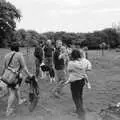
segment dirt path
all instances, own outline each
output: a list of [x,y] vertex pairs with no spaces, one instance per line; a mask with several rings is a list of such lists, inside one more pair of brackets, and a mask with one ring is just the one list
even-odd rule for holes
[[[93,65],[93,70],[89,75],[89,79],[93,88],[90,90],[88,90],[85,85],[83,98],[84,100],[84,105],[86,113],[86,119],[84,120],[118,120],[116,119],[111,119],[109,118],[101,119],[98,114],[101,110],[106,108],[111,104],[115,104],[120,101],[120,79],[120,69],[119,71],[120,64],[120,60],[118,59],[112,59],[114,58],[113,54],[108,54],[107,57],[100,57],[96,58],[93,56],[89,59],[92,61]],[[41,80],[40,82],[39,80],[40,90],[40,96],[39,103],[35,110],[31,113],[28,111],[27,104],[23,104],[23,105],[16,107],[18,108],[16,111],[16,116],[10,118],[6,118],[4,113],[5,111],[6,103],[6,99],[0,100],[0,120],[80,120],[77,115],[73,112],[74,110],[74,105],[71,96],[69,88],[69,86],[66,86],[63,90],[64,93],[60,99],[58,99],[52,96],[50,90],[53,85],[51,84],[46,80]],[[26,94],[24,90],[22,90],[22,94],[26,97]],[[23,86],[24,89],[27,86]]]
[[[57,98],[53,97],[50,92],[51,86],[52,86],[48,81],[44,80],[39,82],[41,91],[40,94],[40,98],[39,103],[35,110],[31,113],[28,111],[27,104],[24,104],[20,106],[18,106],[18,109],[16,111],[16,115],[8,119],[11,120],[79,120],[78,116],[73,112],[74,110],[74,105],[71,96],[69,88],[69,85],[67,86],[63,89],[64,93],[59,100],[59,98]],[[86,116],[86,120],[96,120],[97,116],[98,117],[95,111],[96,107],[97,106],[91,107],[95,103],[92,103],[93,99],[92,99],[94,95],[91,93],[94,91],[88,91],[87,88],[85,88],[84,93],[84,98],[86,105],[85,103],[85,108],[87,112]],[[0,115],[1,115],[0,117],[1,119],[0,120],[7,120],[7,119],[4,115],[4,110],[0,110],[2,111]],[[5,107],[5,102],[4,104],[0,105]],[[89,97],[88,94],[91,94]],[[2,102],[4,102],[3,100]]]

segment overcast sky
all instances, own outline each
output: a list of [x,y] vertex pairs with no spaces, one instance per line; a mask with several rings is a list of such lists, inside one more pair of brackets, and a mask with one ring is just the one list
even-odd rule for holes
[[99,30],[103,29],[107,27],[111,27],[112,25],[112,23],[120,23],[120,0],[7,0],[14,4],[21,12],[22,16],[21,22],[17,23],[17,28],[23,28],[27,30],[29,29],[36,30],[41,33],[49,31],[57,31],[76,32],[91,32],[95,30]]

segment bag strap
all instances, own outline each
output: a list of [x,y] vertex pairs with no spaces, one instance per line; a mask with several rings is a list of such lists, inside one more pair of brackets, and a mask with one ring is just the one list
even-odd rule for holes
[[[8,67],[10,67],[10,63],[11,63],[15,54],[15,52],[14,52],[11,57],[8,64]],[[21,68],[21,64],[17,71],[19,73]]]
[[11,57],[9,61],[8,66],[9,68],[9,66],[12,61],[15,54],[15,52],[14,52]]

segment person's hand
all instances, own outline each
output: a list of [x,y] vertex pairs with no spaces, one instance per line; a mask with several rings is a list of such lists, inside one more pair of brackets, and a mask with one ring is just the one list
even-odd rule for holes
[[71,82],[69,77],[68,79],[65,83],[65,85],[69,84]]
[[29,77],[31,78],[33,75],[34,74],[29,73],[28,76]]
[[61,55],[60,54],[58,58],[61,59]]

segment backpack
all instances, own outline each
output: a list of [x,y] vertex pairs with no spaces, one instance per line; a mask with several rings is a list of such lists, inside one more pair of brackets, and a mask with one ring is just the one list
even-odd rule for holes
[[34,52],[34,56],[41,60],[42,60],[43,56],[43,51],[41,47],[36,47]]

